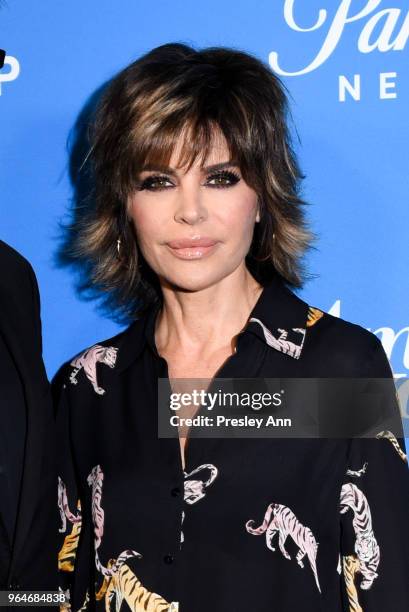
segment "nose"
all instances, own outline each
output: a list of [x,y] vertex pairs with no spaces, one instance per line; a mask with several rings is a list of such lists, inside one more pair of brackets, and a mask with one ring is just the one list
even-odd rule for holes
[[203,196],[200,192],[200,186],[189,185],[191,186],[185,186],[180,189],[177,200],[176,210],[174,216],[175,221],[179,223],[186,223],[190,225],[193,225],[201,222],[207,218],[207,210],[204,204]]

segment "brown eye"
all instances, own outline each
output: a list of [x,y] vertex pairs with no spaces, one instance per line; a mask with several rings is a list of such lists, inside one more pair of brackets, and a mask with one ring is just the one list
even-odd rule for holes
[[141,191],[144,190],[159,191],[163,189],[167,189],[166,183],[170,183],[172,185],[167,177],[163,175],[154,175],[147,178],[141,182],[138,189]]
[[221,171],[210,176],[208,181],[217,181],[212,184],[208,182],[209,186],[219,188],[230,187],[234,185],[240,181],[240,177],[234,172],[230,171]]

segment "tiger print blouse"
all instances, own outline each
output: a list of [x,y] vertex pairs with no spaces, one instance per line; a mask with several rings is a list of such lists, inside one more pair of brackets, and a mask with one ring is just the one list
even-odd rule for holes
[[[167,362],[157,353],[154,337],[155,321],[160,305],[159,301],[123,332],[86,350],[64,366],[57,413],[59,449],[58,510],[60,518],[58,563],[61,588],[68,598],[61,610],[108,610],[203,612],[296,612],[362,612],[409,611],[409,474],[402,430],[383,429],[371,438],[304,437],[225,438],[191,436],[185,450],[186,466],[182,469],[178,438],[158,436],[158,378],[168,378]],[[390,366],[380,340],[366,329],[310,306],[291,291],[277,274],[264,288],[243,331],[239,334],[237,348],[217,373],[217,378],[308,377],[392,377]],[[392,405],[401,425],[397,394]]]

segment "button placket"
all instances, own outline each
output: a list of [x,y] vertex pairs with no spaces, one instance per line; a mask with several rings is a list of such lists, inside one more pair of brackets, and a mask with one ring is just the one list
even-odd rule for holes
[[13,578],[8,586],[9,590],[19,590],[20,588],[20,586],[17,580]]

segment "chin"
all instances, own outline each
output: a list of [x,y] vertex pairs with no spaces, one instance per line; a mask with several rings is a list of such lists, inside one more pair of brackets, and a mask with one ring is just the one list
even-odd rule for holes
[[178,273],[173,272],[172,274],[162,276],[166,281],[166,283],[178,290],[192,291],[191,292],[203,290],[215,284],[230,274],[231,270],[227,270],[224,274],[220,272],[220,269],[211,271],[207,270],[198,270],[200,269],[193,270],[193,266],[191,271],[187,271],[185,270]]

